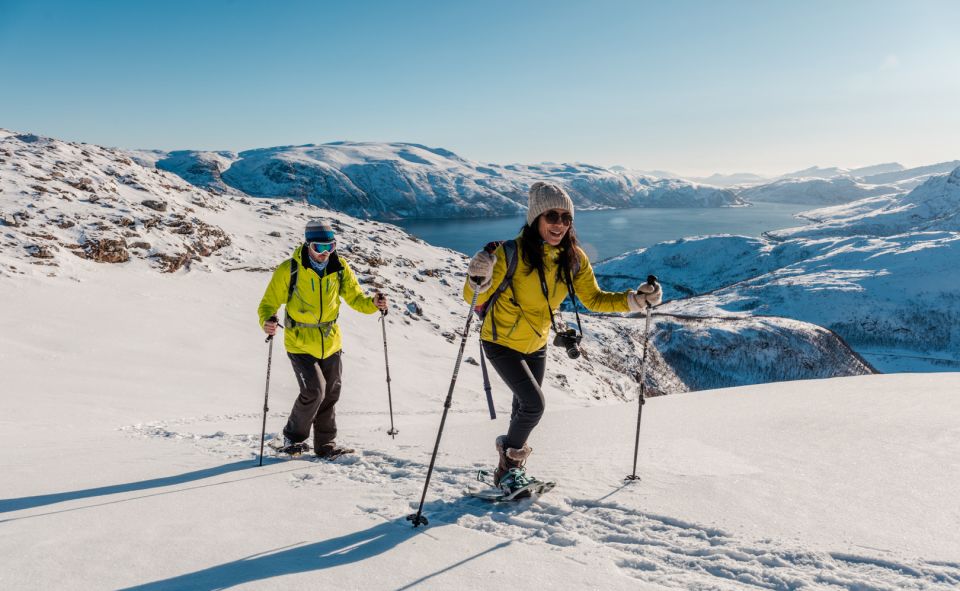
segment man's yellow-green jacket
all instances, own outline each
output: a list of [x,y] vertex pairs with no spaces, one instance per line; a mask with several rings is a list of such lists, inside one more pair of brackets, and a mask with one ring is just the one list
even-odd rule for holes
[[285,329],[284,342],[286,350],[291,353],[306,353],[318,358],[326,358],[342,350],[342,339],[337,320],[340,308],[340,298],[357,311],[369,314],[379,311],[371,298],[365,295],[349,265],[335,252],[331,255],[322,277],[310,266],[307,254],[302,244],[293,254],[292,259],[298,261],[296,286],[288,303],[287,299],[290,283],[291,259],[284,261],[276,269],[259,305],[258,312],[261,327],[272,316],[276,315],[281,305],[286,304],[286,316],[299,324],[322,324],[318,327],[290,326],[289,321],[282,324],[289,326]]

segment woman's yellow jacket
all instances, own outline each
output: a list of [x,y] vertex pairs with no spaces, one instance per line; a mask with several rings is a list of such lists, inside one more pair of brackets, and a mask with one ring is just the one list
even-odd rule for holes
[[[481,338],[523,353],[533,353],[548,344],[550,324],[550,310],[556,311],[568,294],[567,285],[557,278],[558,258],[562,248],[544,243],[543,248],[545,277],[549,294],[549,303],[543,292],[538,273],[523,260],[521,239],[517,236],[517,265],[511,284],[497,299],[492,310],[487,311],[481,331]],[[578,273],[573,277],[573,285],[578,299],[589,310],[600,312],[628,312],[627,292],[608,292],[600,290],[588,258],[579,248],[580,266]],[[507,269],[507,260],[501,245],[495,252],[496,260],[493,271],[491,287],[479,294],[477,301],[478,306],[487,301],[504,279]],[[467,281],[464,286],[463,297],[467,302],[471,302],[474,294]],[[494,341],[492,324],[496,322],[497,338]]]
[[286,328],[284,338],[285,349],[291,353],[306,353],[322,359],[330,356],[341,350],[342,344],[340,329],[336,322],[339,315],[341,296],[346,303],[359,312],[370,314],[378,311],[373,299],[365,295],[349,265],[336,254],[332,255],[322,279],[307,262],[302,244],[291,256],[299,265],[295,289],[288,303],[287,299],[290,282],[291,259],[282,262],[275,271],[259,305],[258,313],[261,326],[272,316],[276,315],[281,305],[286,304],[286,314],[296,322],[306,324],[333,323],[324,329],[308,327]]

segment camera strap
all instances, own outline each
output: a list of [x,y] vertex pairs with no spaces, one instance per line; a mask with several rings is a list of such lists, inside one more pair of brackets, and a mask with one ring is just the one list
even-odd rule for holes
[[557,329],[551,303],[550,304],[549,291],[547,285],[543,268],[537,268],[542,293],[543,293],[548,305],[548,310],[551,320],[551,327],[556,331]]
[[[565,267],[561,267],[561,275],[568,289],[568,294],[570,295],[573,305],[577,322],[578,332],[582,338],[583,332],[579,315],[576,295],[573,286],[569,268]],[[550,301],[548,289],[543,268],[537,268],[542,292],[546,299],[548,304],[548,309],[551,319],[551,325],[557,332],[557,327],[555,318]]]
[[571,298],[577,322],[577,327],[581,337],[583,336],[582,326],[578,310],[579,307],[572,279],[570,269],[564,266],[563,271],[564,277],[567,284],[569,294]]

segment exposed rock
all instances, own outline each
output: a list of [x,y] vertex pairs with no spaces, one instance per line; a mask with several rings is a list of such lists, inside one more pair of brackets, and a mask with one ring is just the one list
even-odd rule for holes
[[189,263],[193,257],[190,253],[177,253],[172,255],[164,254],[158,254],[151,257],[156,260],[163,273],[172,273],[178,270],[185,265],[189,266]]
[[50,259],[54,258],[54,251],[58,249],[52,245],[30,245],[25,248],[31,257],[42,259]]
[[118,263],[127,262],[130,258],[126,242],[123,238],[118,239],[106,238],[89,238],[78,248],[74,245],[65,245],[69,248],[73,248],[73,253],[79,257],[103,263]]
[[168,206],[166,202],[150,199],[141,201],[141,204],[147,207],[156,211],[163,212],[167,210]]

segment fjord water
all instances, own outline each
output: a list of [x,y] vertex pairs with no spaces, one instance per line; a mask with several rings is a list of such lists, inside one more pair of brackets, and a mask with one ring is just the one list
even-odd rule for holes
[[[714,234],[734,234],[758,237],[762,232],[803,225],[805,221],[794,217],[799,212],[813,209],[811,205],[786,203],[755,203],[747,207],[721,208],[647,208],[583,211],[576,212],[575,225],[578,237],[592,261],[596,262],[610,257],[665,241],[694,236]],[[406,220],[393,222],[407,231],[431,244],[446,247],[471,255],[489,241],[513,238],[526,220],[521,216],[499,218],[467,220]]]

